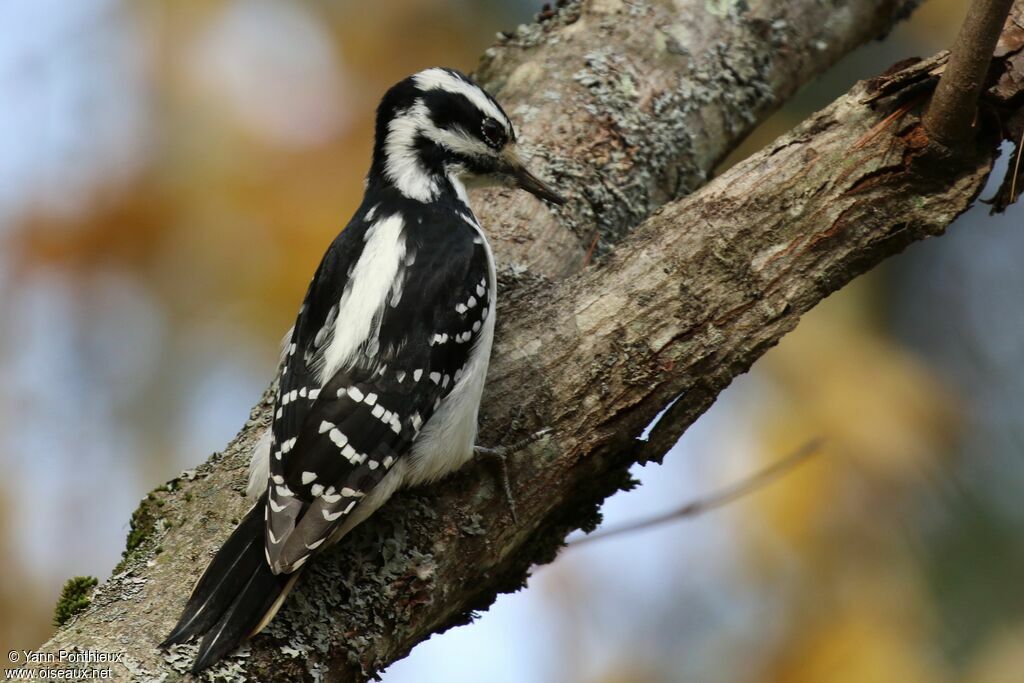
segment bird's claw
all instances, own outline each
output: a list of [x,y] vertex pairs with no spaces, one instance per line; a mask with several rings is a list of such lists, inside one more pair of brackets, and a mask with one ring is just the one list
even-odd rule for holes
[[536,442],[554,431],[550,428],[544,428],[519,441],[509,445],[493,447],[474,446],[475,454],[495,458],[499,464],[503,488],[509,506],[512,519],[514,523],[518,524],[518,518],[514,495],[508,470],[508,456],[519,451]]

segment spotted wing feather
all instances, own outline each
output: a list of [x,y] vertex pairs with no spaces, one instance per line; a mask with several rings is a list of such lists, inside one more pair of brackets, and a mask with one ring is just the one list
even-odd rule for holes
[[[488,313],[489,271],[487,252],[470,222],[452,226],[449,222],[434,229],[425,221],[407,235],[406,256],[380,314],[375,339],[368,339],[352,362],[335,372],[322,387],[316,379],[326,341],[321,331],[335,309],[304,307],[291,339],[275,415],[271,452],[266,541],[268,559],[276,573],[292,571],[320,548],[338,526],[409,452],[413,441],[447,395],[456,387]],[[337,302],[345,284],[334,282],[333,300]],[[309,291],[318,290],[321,267]]]

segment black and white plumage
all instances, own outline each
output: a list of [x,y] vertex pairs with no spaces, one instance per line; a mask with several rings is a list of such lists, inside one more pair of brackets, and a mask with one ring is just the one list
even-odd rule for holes
[[472,456],[477,427],[477,413],[487,371],[495,321],[495,267],[487,239],[468,204],[466,182],[512,184],[551,202],[562,200],[527,170],[517,155],[513,125],[496,101],[467,77],[454,70],[434,68],[412,75],[389,90],[378,107],[374,153],[363,201],[353,218],[329,247],[312,280],[294,326],[285,342],[283,366],[271,429],[253,458],[249,493],[260,498],[207,568],[165,646],[205,634],[192,670],[201,670],[264,627],[277,611],[305,563],[375,511],[400,487],[430,482],[460,467]]

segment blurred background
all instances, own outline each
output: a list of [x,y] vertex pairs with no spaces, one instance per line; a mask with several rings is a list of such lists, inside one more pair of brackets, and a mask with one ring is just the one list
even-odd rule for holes
[[[144,493],[226,444],[273,373],[278,341],[292,319],[320,255],[357,203],[369,157],[373,106],[387,85],[411,72],[436,63],[471,70],[496,32],[531,18],[541,3],[511,0],[425,0],[301,3],[282,0],[120,1],[7,0],[0,3],[0,392],[0,649],[30,648],[47,638],[60,585],[71,575],[108,576],[123,549],[129,515]],[[554,564],[537,569],[527,591],[503,598],[475,624],[433,638],[384,674],[386,683],[495,681],[787,683],[1004,683],[1024,680],[1024,373],[1024,209],[992,220],[981,205],[961,218],[946,237],[918,245],[828,300],[722,396],[659,467],[636,468],[643,486],[606,503],[609,526],[660,512],[748,475],[820,434],[829,438],[827,452],[756,495],[706,516],[566,550]],[[907,56],[930,54],[949,45],[966,8],[966,0],[929,0],[910,22],[849,58],[764,124],[731,159],[741,159],[864,78]]]

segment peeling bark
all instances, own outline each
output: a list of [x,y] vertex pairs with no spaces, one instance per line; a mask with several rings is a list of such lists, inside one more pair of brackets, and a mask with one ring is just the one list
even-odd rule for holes
[[[523,125],[525,137],[565,159],[548,162],[547,173],[567,186],[576,201],[555,215],[529,198],[496,193],[475,197],[504,262],[499,327],[482,419],[482,442],[509,442],[544,425],[557,434],[511,457],[510,470],[520,520],[513,524],[497,476],[487,465],[474,464],[432,489],[405,491],[314,564],[269,629],[207,676],[227,680],[363,680],[406,655],[415,644],[486,609],[497,594],[522,588],[531,565],[552,561],[570,530],[594,528],[603,498],[632,484],[627,468],[636,461],[658,459],[725,386],[796,325],[801,314],[854,277],[916,240],[939,234],[976,199],[996,157],[1000,131],[986,129],[956,163],[933,164],[921,126],[919,90],[942,59],[861,85],[787,135],[692,195],[653,210],[681,192],[692,190],[754,123],[828,61],[887,27],[904,8],[903,2],[757,2],[760,20],[729,2],[626,3],[605,0],[563,7],[555,18],[521,31],[491,52],[480,72]],[[133,545],[119,571],[98,590],[89,609],[60,630],[42,649],[74,648],[127,653],[115,674],[126,680],[178,679],[191,659],[194,645],[160,654],[154,647],[172,626],[196,577],[250,503],[242,496],[249,450],[269,421],[271,386],[227,450],[151,494],[133,518]],[[1007,119],[1024,99],[1019,63],[1019,48],[999,56],[992,74],[1009,93],[995,104]],[[599,265],[577,273],[596,230],[613,250]],[[758,61],[777,26],[770,10],[785,18],[788,47],[772,46],[767,64]],[[634,438],[671,399],[681,396],[643,444]],[[824,31],[829,47],[813,52]],[[717,68],[750,60],[748,67]],[[602,86],[587,85],[595,73]]]

